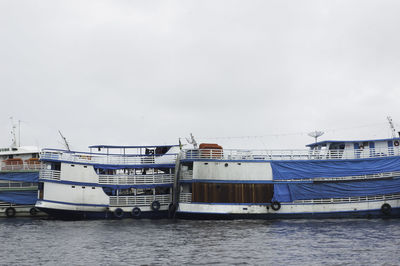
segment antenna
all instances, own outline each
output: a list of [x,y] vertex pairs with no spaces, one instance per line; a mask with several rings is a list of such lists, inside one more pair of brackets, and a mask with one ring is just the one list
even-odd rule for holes
[[191,143],[196,150],[197,148],[197,144],[196,140],[195,140],[193,135],[192,134],[191,132],[190,135],[190,139],[191,137],[190,141],[187,137],[186,140],[190,145]]
[[12,136],[12,141],[11,148],[16,148],[17,146],[16,134],[15,130],[16,132],[16,127],[14,123],[13,117],[10,117],[11,122],[12,126],[11,134]]
[[20,137],[21,135],[21,120],[18,120],[18,146],[21,147]]
[[389,123],[392,135],[392,138],[396,138],[396,131],[394,125],[392,121],[392,118],[389,116],[387,116],[387,119]]
[[66,139],[62,134],[60,130],[58,130],[59,133],[64,142],[64,144],[66,147],[69,152],[70,150],[69,144]]
[[315,144],[317,141],[318,137],[322,136],[324,133],[323,131],[319,131],[315,130],[315,131],[308,133],[309,136],[315,138]]

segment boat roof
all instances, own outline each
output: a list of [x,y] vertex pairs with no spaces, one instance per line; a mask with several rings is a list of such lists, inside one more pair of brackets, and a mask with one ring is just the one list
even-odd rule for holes
[[176,147],[180,145],[154,145],[136,146],[127,146],[109,145],[92,145],[94,146],[89,146],[89,148],[104,148],[115,149],[119,149],[124,148],[122,149],[140,148],[150,148],[167,147]]
[[306,147],[310,147],[321,146],[325,145],[329,143],[355,143],[366,142],[370,142],[383,141],[396,140],[400,141],[400,138],[386,138],[384,139],[379,139],[361,140],[326,140],[306,145]]
[[0,155],[11,155],[24,154],[39,153],[41,149],[35,146],[22,146],[20,147],[14,147],[4,148],[0,148]]

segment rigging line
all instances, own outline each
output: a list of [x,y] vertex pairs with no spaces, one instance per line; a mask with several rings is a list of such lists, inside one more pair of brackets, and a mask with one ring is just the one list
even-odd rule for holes
[[[308,132],[302,131],[304,132],[285,133],[267,134],[263,135],[245,136],[237,136],[217,137],[197,137],[197,139],[209,140],[228,139],[253,139],[269,137],[273,137],[292,136],[306,135],[310,132]],[[356,126],[339,128],[333,129],[335,128],[327,129],[326,129],[322,131],[328,132],[332,132],[344,130],[348,130],[367,127],[378,126],[386,125],[388,123],[377,123],[373,124],[364,125]]]

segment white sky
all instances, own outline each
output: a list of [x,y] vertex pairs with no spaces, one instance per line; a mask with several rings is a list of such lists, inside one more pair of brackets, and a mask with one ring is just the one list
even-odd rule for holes
[[[301,148],[314,140],[305,133],[318,129],[327,131],[321,139],[362,139],[391,137],[386,116],[391,115],[400,132],[400,1],[299,1],[231,0],[133,1],[24,1],[0,0],[0,87],[1,93],[0,146],[8,146],[11,142],[11,123],[9,117],[22,121],[21,144],[45,147],[61,147],[58,130],[62,131],[74,149],[86,149],[88,145],[101,144],[137,145],[144,144],[176,144],[179,137],[186,137],[192,132],[200,142],[217,142],[228,148]],[[264,136],[257,138],[228,138],[242,136]],[[206,139],[212,137],[224,137],[220,139]]]

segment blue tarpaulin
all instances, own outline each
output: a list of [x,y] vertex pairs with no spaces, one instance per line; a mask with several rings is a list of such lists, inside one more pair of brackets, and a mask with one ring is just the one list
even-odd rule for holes
[[0,180],[18,181],[25,182],[38,182],[39,176],[39,172],[14,172],[10,173],[2,172],[4,173],[0,173]]
[[322,177],[334,177],[347,176],[371,174],[389,172],[400,171],[400,156],[394,157],[376,158],[349,160],[334,160],[312,161],[275,161],[271,162],[274,180],[300,179]]
[[308,183],[278,184],[274,184],[274,200],[281,202],[290,202],[296,200],[323,199],[330,198],[352,197],[361,196],[371,196],[389,194],[400,193],[400,179],[393,179],[391,180],[378,180],[362,181],[340,182]]
[[37,199],[37,193],[36,189],[31,191],[8,191],[0,192],[0,201],[12,203],[17,204],[26,204],[28,205],[35,204]]

